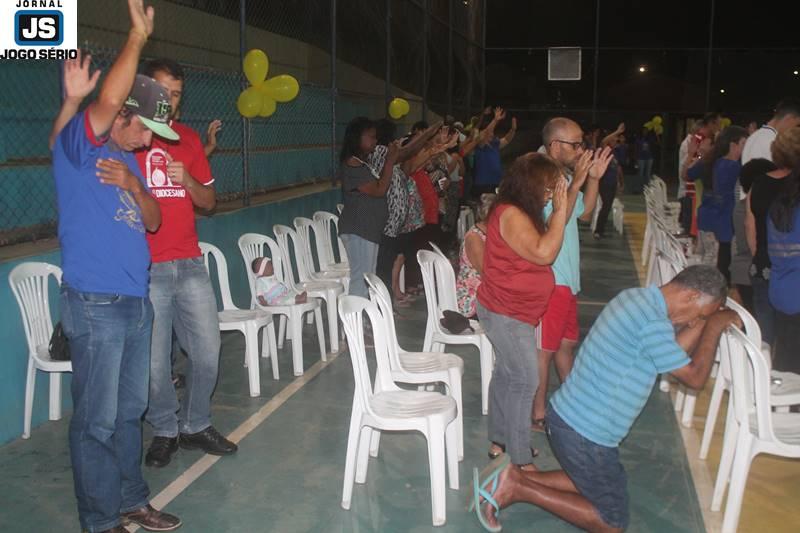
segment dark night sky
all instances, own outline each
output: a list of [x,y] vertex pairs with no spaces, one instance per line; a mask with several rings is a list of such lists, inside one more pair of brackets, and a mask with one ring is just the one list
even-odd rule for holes
[[[601,0],[599,45],[598,108],[629,110],[703,111],[705,104],[711,0],[674,0],[667,2],[632,0]],[[487,50],[487,92],[489,100],[515,107],[537,109],[559,107],[582,109],[591,108],[594,82],[595,0],[560,0],[556,2],[488,0],[486,47],[530,47],[534,50],[508,51]],[[790,2],[775,0],[748,1],[717,0],[714,21],[714,51],[711,61],[710,108],[735,112],[756,112],[770,109],[783,96],[800,95],[800,77],[792,73],[800,67],[800,33],[796,17],[790,17],[786,7]],[[551,46],[582,46],[582,80],[574,82],[548,82],[546,73],[547,55],[545,48]],[[648,66],[645,75],[637,72],[640,65]]]

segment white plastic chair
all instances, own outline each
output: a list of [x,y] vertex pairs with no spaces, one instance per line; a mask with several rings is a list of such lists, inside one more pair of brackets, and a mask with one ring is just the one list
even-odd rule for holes
[[[457,402],[457,424],[458,460],[463,460],[464,453],[463,440],[463,421],[462,378],[464,371],[463,360],[455,354],[430,352],[406,352],[399,344],[396,332],[391,298],[387,288],[377,275],[366,272],[365,279],[369,287],[370,300],[377,305],[384,320],[392,378],[394,382],[417,384],[444,383],[450,396]],[[377,456],[378,437],[379,433],[375,431],[371,452],[372,456]]]
[[218,312],[220,331],[239,331],[245,336],[245,364],[248,369],[248,375],[250,396],[255,397],[260,396],[260,375],[258,350],[258,332],[263,329],[262,337],[262,357],[271,357],[272,373],[275,380],[279,380],[279,373],[276,340],[272,314],[262,309],[240,309],[234,305],[230,292],[227,262],[221,250],[210,243],[198,242],[207,269],[210,273],[210,257],[216,263],[218,283],[223,306],[223,310]]
[[49,420],[58,420],[62,417],[61,394],[61,372],[72,372],[71,361],[53,361],[49,353],[49,344],[53,329],[49,303],[49,276],[53,276],[60,285],[62,272],[57,266],[41,262],[26,262],[15,267],[9,274],[9,283],[19,307],[29,350],[26,378],[23,439],[28,439],[30,434],[36,375],[37,370],[48,372],[50,381],[49,400]]
[[[320,268],[324,270],[340,270],[349,271],[349,264],[345,247],[338,235],[338,217],[334,214],[323,211],[319,211],[313,214],[315,238],[318,255],[321,263]],[[333,251],[333,247],[331,233],[332,226],[336,231],[336,238],[340,261],[336,263]]]
[[342,203],[337,203],[336,206],[337,211],[340,216],[343,210],[344,206]]
[[770,395],[771,381],[768,363],[759,346],[755,345],[744,333],[735,328],[730,328],[724,335],[728,353],[732,380],[731,391],[733,398],[731,423],[726,428],[724,443],[711,507],[712,511],[719,511],[728,481],[730,481],[722,528],[722,533],[734,533],[737,528],[747,479],[752,461],[757,455],[764,453],[787,458],[800,458],[800,413],[772,413]]
[[[341,282],[333,280],[324,281],[320,280],[314,280],[309,270],[303,250],[304,246],[296,231],[287,226],[278,224],[273,226],[273,231],[284,258],[284,275],[285,283],[299,292],[306,291],[309,297],[320,298],[326,302],[329,334],[331,349],[336,354],[339,350],[339,345],[337,309],[337,300],[339,296],[345,293],[344,286]],[[291,242],[298,271],[298,279],[295,278],[290,256],[289,240]]]
[[592,233],[595,233],[600,211],[602,208],[603,203],[601,198],[598,194],[593,212],[591,224],[590,229]]
[[[376,305],[368,300],[355,296],[344,296],[339,303],[339,312],[347,336],[355,384],[344,473],[342,503],[344,509],[350,509],[354,481],[365,484],[368,466],[370,444],[373,430],[386,431],[419,431],[427,440],[431,490],[433,526],[445,525],[446,519],[445,464],[450,488],[458,491],[457,430],[457,404],[452,397],[434,392],[402,390],[393,383],[384,322]],[[365,311],[373,330],[377,368],[373,390],[364,342],[363,319]]]
[[612,221],[614,227],[621,236],[624,231],[624,204],[617,198],[615,198],[612,204]]
[[467,206],[461,206],[457,226],[457,234],[459,242],[463,240],[467,232],[475,223],[475,216],[471,207]]
[[[261,306],[256,297],[255,280],[255,275],[250,267],[252,262],[255,258],[267,255],[271,258],[276,278],[283,283],[287,283],[283,267],[284,261],[281,251],[277,243],[267,235],[248,233],[241,236],[238,241],[238,245],[243,258],[250,286],[252,309],[261,308],[271,313],[280,315],[277,343],[279,348],[283,347],[284,339],[289,337],[292,341],[293,374],[298,377],[304,373],[303,362],[302,325],[304,315],[312,312],[316,326],[321,359],[327,361],[321,311],[319,300],[310,297],[306,303],[281,306]],[[288,318],[289,324],[289,330],[287,333],[286,322]]]
[[[318,225],[311,219],[303,217],[297,217],[293,219],[294,228],[299,238],[303,255],[304,268],[309,279],[321,281],[336,281],[343,285],[345,293],[349,293],[349,283],[350,279],[349,266],[344,266],[334,264],[330,267],[324,267],[323,257],[318,254],[318,259],[319,269],[315,264],[311,243],[311,234],[314,233],[315,243],[317,238],[315,227]],[[319,249],[319,243],[316,248]]]
[[451,263],[439,253],[420,249],[416,255],[421,268],[428,312],[423,348],[424,352],[443,352],[446,345],[473,345],[479,350],[481,373],[481,400],[482,414],[488,414],[488,394],[494,362],[493,346],[481,326],[476,320],[469,320],[473,332],[466,331],[459,334],[453,334],[444,330],[439,322],[445,310],[457,311],[455,276]]

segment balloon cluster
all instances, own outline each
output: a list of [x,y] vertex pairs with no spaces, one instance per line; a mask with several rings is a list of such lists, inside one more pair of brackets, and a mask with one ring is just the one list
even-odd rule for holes
[[401,118],[410,112],[410,105],[405,99],[401,98],[394,98],[389,104],[388,108],[388,112],[391,118],[396,120]]
[[650,131],[654,131],[658,135],[662,135],[664,130],[663,125],[663,120],[660,115],[656,115],[649,121],[644,124],[644,128]]
[[295,78],[289,75],[280,75],[270,79],[266,79],[269,66],[268,56],[261,50],[253,49],[246,54],[243,64],[244,73],[251,85],[240,94],[237,101],[237,107],[241,115],[247,118],[262,117],[269,117],[275,112],[278,102],[284,103],[292,100],[299,94],[299,83]]

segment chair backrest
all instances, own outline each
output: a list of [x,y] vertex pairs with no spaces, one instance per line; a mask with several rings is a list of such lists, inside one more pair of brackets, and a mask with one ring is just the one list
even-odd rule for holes
[[435,329],[439,330],[438,320],[443,316],[442,311],[447,310],[458,311],[456,294],[455,277],[452,266],[448,260],[435,252],[420,249],[416,255],[421,268],[429,317],[433,321]]
[[53,276],[60,285],[63,271],[57,266],[42,262],[26,262],[15,267],[9,274],[9,283],[18,304],[30,353],[35,353],[40,346],[48,345],[53,331],[53,327],[49,303],[49,276]]
[[233,302],[230,291],[227,262],[225,257],[221,250],[212,244],[204,242],[198,242],[207,269],[210,275],[211,270],[210,265],[210,258],[212,258],[216,264],[218,283],[224,310],[233,310],[237,309]]
[[401,370],[399,358],[400,348],[395,326],[393,308],[391,302],[391,297],[387,288],[381,279],[376,275],[372,273],[365,273],[364,276],[369,288],[370,300],[376,304],[383,318],[387,337],[387,344],[390,361],[390,367],[395,371]]
[[[284,272],[287,285],[293,288],[300,282],[311,281],[311,276],[307,266],[301,243],[296,231],[290,227],[285,225],[277,224],[273,226],[273,231],[284,260]],[[293,250],[299,276],[295,279],[294,270],[291,260],[290,243]]]
[[[352,295],[347,295],[340,298],[338,304],[339,315],[342,321],[347,339],[354,376],[355,384],[354,400],[360,403],[361,408],[366,412],[374,415],[370,402],[373,392],[400,390],[392,380],[383,320],[375,304],[364,298]],[[371,382],[364,339],[363,317],[365,311],[373,329],[377,367],[374,390]]]
[[[322,271],[326,266],[323,261],[323,257],[318,254],[318,260],[315,264],[313,249],[311,245],[312,239],[312,232],[315,242],[317,238],[316,231],[316,223],[311,219],[304,217],[297,217],[293,219],[294,227],[302,246],[306,265],[312,273]],[[317,244],[317,251],[320,246]]]
[[344,206],[342,203],[338,203],[336,206],[337,211],[341,216]]
[[726,302],[726,306],[736,312],[741,319],[747,336],[755,346],[762,347],[762,338],[760,328],[754,317],[741,305],[730,298],[727,298]]
[[245,233],[238,240],[238,245],[245,265],[245,269],[248,277],[251,295],[251,308],[255,308],[256,304],[255,275],[252,271],[251,266],[253,260],[259,257],[269,257],[272,262],[275,275],[277,280],[286,283],[284,272],[282,253],[277,243],[271,238],[263,234],[251,233]]
[[731,393],[733,397],[734,412],[741,431],[748,431],[752,433],[750,426],[752,414],[756,416],[757,435],[759,439],[771,441],[776,440],[773,431],[770,401],[770,391],[771,381],[768,364],[760,348],[753,343],[745,333],[734,327],[730,327],[722,337],[728,344],[728,349],[730,358],[731,380]]
[[430,247],[431,246],[432,250],[442,257],[446,259],[447,257],[438,245],[430,241],[429,242]]
[[[318,256],[320,260],[320,267],[326,266],[336,262],[333,249],[333,239],[331,231],[331,225],[335,229],[336,237],[338,244],[338,217],[331,213],[323,211],[318,211],[313,214],[313,219],[315,223],[314,230]],[[345,261],[344,257],[340,254],[340,261]]]

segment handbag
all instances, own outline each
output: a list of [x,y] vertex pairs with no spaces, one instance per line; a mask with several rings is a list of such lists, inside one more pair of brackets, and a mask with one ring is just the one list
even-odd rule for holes
[[470,325],[469,319],[457,312],[450,310],[443,311],[443,318],[440,319],[440,324],[448,331],[453,334],[457,335],[467,330],[474,332],[474,330]]
[[61,322],[58,322],[55,326],[49,344],[49,353],[52,360],[57,361],[70,361],[71,357],[69,347],[68,340],[63,330]]

